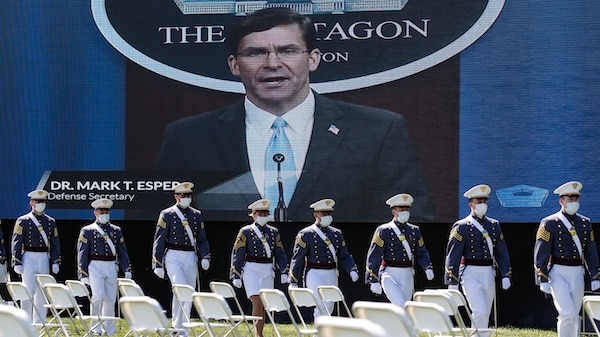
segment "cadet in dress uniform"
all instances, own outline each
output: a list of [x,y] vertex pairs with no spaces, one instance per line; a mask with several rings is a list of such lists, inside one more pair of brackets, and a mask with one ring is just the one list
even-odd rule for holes
[[583,185],[577,181],[570,181],[555,189],[554,193],[559,195],[560,211],[542,219],[537,232],[534,250],[534,264],[537,276],[536,282],[539,284],[541,291],[552,295],[554,304],[558,314],[557,329],[559,337],[572,337],[579,336],[579,314],[582,304],[584,293],[584,280],[585,266],[590,275],[592,292],[600,288],[600,275],[598,254],[590,219],[577,213],[579,209],[580,192]]
[[476,328],[484,329],[488,327],[495,293],[495,268],[497,268],[502,278],[501,283],[504,290],[508,289],[511,285],[511,270],[508,249],[498,220],[486,216],[487,210],[487,203],[492,189],[487,185],[477,185],[465,192],[464,197],[468,198],[471,211],[470,215],[456,222],[451,230],[447,247],[445,263],[446,275],[445,281],[449,289],[458,289],[458,284],[462,283],[462,290],[472,309],[474,321],[472,323]]
[[[324,199],[314,203],[309,206],[313,211],[315,222],[311,225],[299,231],[296,237],[290,267],[290,286],[295,287],[304,283],[305,287],[311,289],[316,295],[318,286],[325,285],[338,285],[338,268],[339,264],[350,276],[353,283],[359,279],[358,269],[352,256],[349,252],[341,230],[330,226],[333,221],[333,208],[336,202],[331,199]],[[324,306],[314,309],[314,318],[322,314],[326,314]],[[333,301],[324,303],[330,313],[333,309]]]
[[256,325],[257,337],[263,337],[264,318],[264,307],[259,297],[259,290],[265,288],[274,288],[274,266],[280,271],[282,284],[287,283],[289,270],[288,261],[278,229],[267,224],[270,218],[269,213],[271,202],[266,199],[259,199],[247,207],[251,210],[250,216],[254,219],[252,224],[242,227],[237,235],[231,255],[231,277],[234,287],[241,288],[243,282],[246,294],[252,303],[252,315],[263,317]]
[[403,307],[406,301],[411,300],[414,290],[414,265],[416,260],[424,271],[428,280],[435,278],[429,254],[418,226],[409,223],[410,211],[414,198],[408,194],[399,194],[389,198],[385,203],[390,206],[394,218],[389,222],[381,225],[375,230],[367,256],[365,283],[370,284],[370,290],[376,294],[381,294],[383,290],[391,303]]
[[[113,205],[113,201],[106,199],[97,199],[90,204],[94,209],[95,221],[81,228],[77,244],[77,258],[79,279],[90,286],[92,295],[91,302],[91,315],[115,316],[115,304],[117,296],[117,285],[118,269],[120,268],[126,278],[132,278],[132,269],[122,231],[120,227],[110,222],[110,211]],[[94,334],[115,335],[115,321],[103,322],[104,333],[101,326],[95,327]]]
[[[201,258],[201,268],[208,271],[210,264],[210,252],[201,212],[191,207],[193,182],[182,182],[174,187],[174,196],[176,204],[161,211],[158,220],[154,237],[152,265],[154,273],[160,278],[165,278],[165,273],[171,284],[186,284],[195,288],[199,274],[197,261]],[[173,296],[172,301],[172,323],[174,328],[183,329],[183,324],[185,320],[185,315]],[[184,302],[184,309],[188,316],[191,310],[192,302]]]
[[[32,307],[31,301],[24,301],[23,308],[31,315],[34,323],[40,323],[45,320],[46,312],[44,296],[35,279],[35,274],[48,274],[51,266],[54,274],[58,274],[61,261],[59,238],[55,219],[45,214],[48,192],[44,190],[35,190],[29,193],[31,212],[22,216],[17,219],[13,230],[12,241],[12,265],[15,272],[22,275],[22,279],[32,294],[36,311]],[[37,313],[42,314],[40,318]]]

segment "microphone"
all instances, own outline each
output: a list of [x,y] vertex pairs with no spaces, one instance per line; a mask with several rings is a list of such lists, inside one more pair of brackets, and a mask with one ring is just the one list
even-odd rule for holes
[[277,205],[275,209],[274,219],[276,222],[287,221],[287,208],[285,204],[283,186],[283,181],[281,175],[281,163],[285,161],[285,156],[280,153],[275,153],[272,158],[275,163],[277,163],[277,173],[278,195],[278,200]]

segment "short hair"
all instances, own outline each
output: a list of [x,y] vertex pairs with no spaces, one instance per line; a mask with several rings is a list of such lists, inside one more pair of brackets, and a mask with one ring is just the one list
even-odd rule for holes
[[309,17],[289,8],[281,7],[271,7],[256,11],[243,18],[234,25],[230,33],[226,35],[226,39],[229,55],[237,55],[239,45],[241,40],[247,35],[257,32],[262,32],[278,26],[294,24],[298,24],[301,31],[303,39],[306,44],[308,50],[311,51],[316,48],[316,31],[312,21]]

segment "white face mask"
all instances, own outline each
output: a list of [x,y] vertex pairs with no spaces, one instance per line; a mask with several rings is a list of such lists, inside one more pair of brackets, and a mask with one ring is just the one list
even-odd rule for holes
[[98,217],[98,222],[101,224],[107,224],[110,220],[110,215],[108,214],[100,214]]
[[580,206],[579,202],[569,202],[565,204],[564,210],[565,212],[570,215],[574,215],[578,211]]
[[330,225],[333,221],[333,217],[331,216],[322,216],[320,219],[320,225],[324,227],[326,227]]
[[34,211],[41,214],[42,213],[43,213],[46,208],[46,203],[38,203],[34,205]]
[[397,221],[400,223],[405,223],[409,220],[410,216],[410,212],[408,211],[402,211],[397,213],[396,220]]
[[186,208],[190,206],[192,198],[182,198],[179,200],[179,204],[182,208]]
[[257,216],[255,221],[258,225],[263,226],[267,224],[270,219],[270,216]]
[[480,204],[476,204],[475,207],[474,212],[476,216],[481,218],[482,217],[486,215],[488,207],[488,205],[484,203],[478,203]]

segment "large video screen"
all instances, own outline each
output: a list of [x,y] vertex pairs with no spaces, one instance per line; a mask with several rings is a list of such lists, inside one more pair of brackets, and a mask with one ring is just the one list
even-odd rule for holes
[[295,129],[297,139],[305,139],[305,148],[293,155],[297,181],[284,185],[288,221],[312,221],[311,203],[327,197],[336,200],[335,221],[356,222],[384,222],[392,216],[385,201],[396,193],[413,194],[412,221],[419,223],[451,223],[470,212],[463,191],[482,183],[492,186],[489,215],[504,222],[536,222],[559,209],[555,188],[572,179],[583,183],[581,212],[594,220],[600,216],[599,156],[600,94],[600,41],[597,2],[586,0],[571,3],[544,3],[533,1],[474,0],[469,2],[400,0],[392,1],[266,1],[260,5],[247,1],[157,0],[91,0],[74,2],[5,1],[0,6],[1,51],[0,148],[0,218],[13,219],[29,211],[27,194],[38,187],[49,191],[48,213],[59,219],[91,219],[91,201],[105,197],[115,200],[113,219],[155,220],[160,210],[174,203],[172,187],[182,181],[194,182],[194,205],[211,221],[247,221],[247,205],[267,194],[267,182],[275,180],[261,167],[266,141],[250,134],[244,103],[244,87],[228,66],[226,36],[235,24],[257,9],[285,4],[311,17],[317,32],[320,63],[310,75],[315,104],[308,129]]

